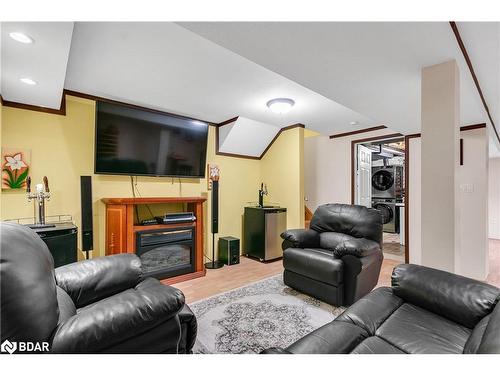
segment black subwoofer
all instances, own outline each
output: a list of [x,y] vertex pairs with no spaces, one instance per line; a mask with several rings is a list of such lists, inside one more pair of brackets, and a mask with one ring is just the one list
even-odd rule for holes
[[240,239],[230,236],[226,236],[228,237],[223,237],[219,239],[219,261],[227,265],[232,265],[240,263]]

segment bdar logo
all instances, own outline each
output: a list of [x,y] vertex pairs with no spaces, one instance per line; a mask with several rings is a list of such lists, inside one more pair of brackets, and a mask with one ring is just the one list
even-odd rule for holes
[[9,340],[5,340],[1,345],[0,348],[1,352],[7,352],[11,354],[13,354],[17,349],[17,343],[15,342],[10,342]]

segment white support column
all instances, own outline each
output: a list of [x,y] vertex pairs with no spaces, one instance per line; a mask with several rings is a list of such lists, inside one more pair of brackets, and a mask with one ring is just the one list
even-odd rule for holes
[[453,60],[444,63],[428,67],[422,68],[421,113],[421,143],[421,227],[422,265],[436,268],[452,272],[456,271],[455,262],[455,254],[460,252],[460,231],[458,182],[459,146],[459,117],[460,113],[459,92],[459,73],[457,63]]

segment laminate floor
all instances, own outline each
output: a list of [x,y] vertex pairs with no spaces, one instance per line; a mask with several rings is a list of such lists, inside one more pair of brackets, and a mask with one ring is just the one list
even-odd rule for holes
[[402,262],[404,261],[405,251],[405,246],[400,244],[400,238],[399,234],[395,233],[383,233],[383,250],[385,259],[390,259]]

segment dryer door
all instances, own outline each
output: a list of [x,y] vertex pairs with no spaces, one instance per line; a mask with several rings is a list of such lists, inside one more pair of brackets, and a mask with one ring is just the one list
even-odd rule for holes
[[392,207],[384,203],[375,203],[372,207],[380,211],[382,215],[382,220],[384,225],[392,221],[394,217],[394,211]]
[[382,169],[377,171],[372,175],[372,184],[373,188],[379,191],[385,191],[389,189],[393,186],[394,182],[393,172],[392,174],[390,170]]

